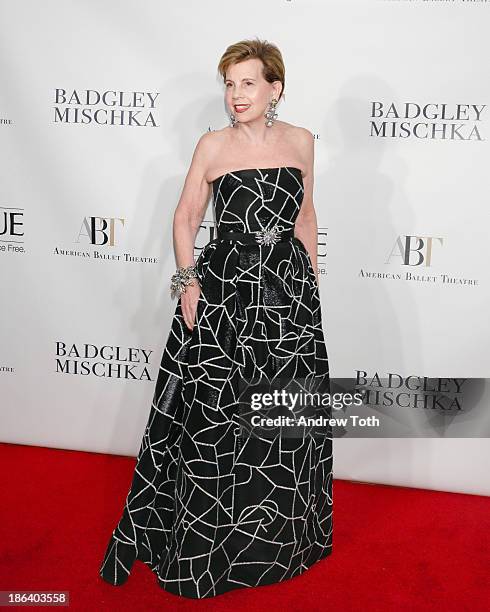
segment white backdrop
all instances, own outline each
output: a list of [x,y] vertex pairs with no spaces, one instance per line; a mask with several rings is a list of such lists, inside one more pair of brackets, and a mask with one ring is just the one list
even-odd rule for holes
[[[216,63],[228,44],[257,35],[280,45],[286,65],[286,97],[277,108],[280,119],[309,128],[315,135],[315,204],[318,217],[320,292],[332,377],[388,377],[484,378],[489,374],[488,329],[489,84],[488,74],[490,7],[484,3],[377,0],[249,2],[233,11],[225,1],[164,3],[160,2],[25,0],[15,3],[0,1],[0,194],[1,336],[0,359],[1,441],[136,455],[147,419],[158,368],[176,302],[170,298],[169,281],[175,269],[171,222],[195,144],[202,133],[228,124]],[[487,382],[474,410],[461,416],[470,423],[471,437],[455,437],[428,424],[421,438],[334,439],[334,470],[337,478],[489,494],[487,438],[479,438],[490,405]],[[196,254],[209,239],[214,220],[210,204],[196,244]]]

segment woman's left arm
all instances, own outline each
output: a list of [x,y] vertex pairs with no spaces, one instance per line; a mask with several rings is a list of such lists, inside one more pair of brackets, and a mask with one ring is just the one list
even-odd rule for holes
[[297,218],[295,224],[295,236],[302,241],[309,254],[318,285],[317,257],[318,247],[318,232],[317,219],[313,201],[313,191],[314,179],[313,175],[314,155],[314,138],[312,133],[308,130],[304,128],[298,128],[301,133],[300,144],[301,142],[301,156],[305,161],[305,176],[303,177],[304,191],[303,201]]

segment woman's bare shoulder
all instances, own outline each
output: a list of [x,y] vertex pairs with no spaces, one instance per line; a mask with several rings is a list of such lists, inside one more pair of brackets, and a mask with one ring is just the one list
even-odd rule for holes
[[208,177],[213,170],[212,166],[216,159],[219,158],[220,154],[227,146],[230,140],[229,128],[224,128],[205,132],[199,138],[195,147],[191,167],[194,171],[198,172],[200,177],[204,178],[209,182]]
[[204,133],[200,138],[200,139],[207,141],[207,143],[221,142],[224,140],[229,138],[230,134],[230,130],[233,129],[229,126],[222,127],[224,128],[214,130],[210,130]]
[[196,145],[196,152],[202,154],[210,159],[211,159],[216,152],[229,140],[229,128],[225,127],[225,128],[205,132],[200,137]]
[[299,138],[306,142],[314,138],[313,133],[308,129],[302,126],[292,124],[288,124],[288,130],[291,136],[295,139]]
[[291,136],[296,137],[299,135],[304,135],[302,136],[307,137],[313,134],[307,128],[287,122],[281,121],[276,120],[276,124],[282,128],[285,133],[289,133]]

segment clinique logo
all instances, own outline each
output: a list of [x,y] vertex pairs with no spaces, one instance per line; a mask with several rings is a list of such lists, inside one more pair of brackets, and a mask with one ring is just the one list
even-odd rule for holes
[[86,250],[78,248],[70,248],[54,247],[53,254],[58,255],[79,257],[89,259],[122,262],[127,262],[149,264],[154,264],[158,263],[158,258],[138,255],[123,251],[116,251],[115,249],[122,240],[122,232],[125,225],[125,219],[116,217],[87,216],[83,218],[74,240],[75,244],[83,245],[86,244],[97,248]]
[[100,92],[96,90],[68,90],[58,87],[54,92],[54,123],[112,125],[139,127],[159,127],[155,117],[156,102],[160,92],[140,92],[136,91],[128,92],[111,90]]
[[217,234],[216,225],[211,221],[202,220],[199,230],[196,236],[194,248],[194,257],[198,256],[209,241],[214,240]]
[[370,136],[385,138],[412,138],[432,140],[485,140],[481,133],[483,112],[487,105],[434,103],[421,104],[414,102],[396,103],[392,102],[372,101],[370,119]]
[[[195,242],[194,251],[194,258],[198,257],[207,243],[215,238],[217,234],[215,224],[211,221],[202,220]],[[318,247],[317,258],[318,270],[319,274],[325,275],[327,274],[326,263],[327,231],[327,227],[318,227],[318,237],[317,241]]]
[[317,251],[317,261],[318,273],[322,275],[327,275],[327,238],[328,234],[327,231],[328,227],[322,227],[318,226],[317,239],[318,250]]
[[[203,220],[200,226],[196,237],[194,254],[199,254],[210,240],[211,242],[217,235],[216,227],[214,223],[215,222]],[[326,257],[326,253],[327,227],[318,227],[318,252],[317,254],[319,259]]]
[[135,347],[123,347],[111,345],[80,344],[57,341],[55,347],[55,369],[56,373],[109,378],[118,378],[136,380],[152,380],[148,370],[150,354],[154,351]]
[[23,209],[16,207],[0,206],[0,253],[25,253],[24,244],[24,213]]

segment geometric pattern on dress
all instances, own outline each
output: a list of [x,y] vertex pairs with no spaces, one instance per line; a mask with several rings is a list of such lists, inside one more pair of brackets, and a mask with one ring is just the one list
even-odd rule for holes
[[[332,482],[333,462],[331,429],[324,435],[299,438],[242,436],[239,426],[239,387],[244,378],[287,381],[299,379],[321,381],[329,391],[329,371],[318,286],[308,252],[302,242],[294,236],[270,246],[216,238],[206,244],[195,264],[201,290],[192,333],[184,323],[179,297],[160,364],[149,415],[122,514],[110,537],[99,573],[109,584],[118,585],[125,583],[137,558],[154,571],[159,585],[167,591],[190,598],[209,598],[237,588],[267,585],[295,577],[332,552],[333,508]],[[305,193],[300,168],[282,166],[277,168],[250,168],[228,172],[213,181],[213,205],[217,228],[224,231],[253,232],[280,224],[286,229],[293,227]]]

